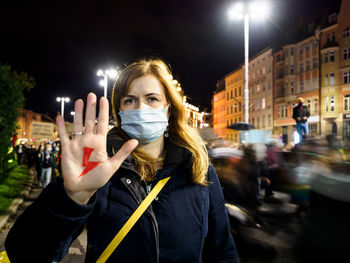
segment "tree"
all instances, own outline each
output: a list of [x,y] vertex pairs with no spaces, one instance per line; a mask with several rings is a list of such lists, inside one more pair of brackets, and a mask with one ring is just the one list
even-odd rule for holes
[[3,172],[7,167],[9,156],[10,139],[13,135],[15,131],[16,123],[20,113],[20,109],[24,107],[24,96],[23,92],[28,91],[33,88],[35,84],[33,78],[26,73],[22,72],[18,73],[12,70],[10,66],[0,64],[0,171]]

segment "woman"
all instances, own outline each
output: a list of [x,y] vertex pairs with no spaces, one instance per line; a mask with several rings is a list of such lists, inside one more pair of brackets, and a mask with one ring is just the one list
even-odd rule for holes
[[30,208],[19,218],[9,234],[5,245],[11,260],[31,262],[48,262],[62,259],[67,252],[71,243],[81,232],[87,222],[88,242],[86,262],[95,262],[110,242],[155,184],[162,178],[171,177],[151,205],[134,226],[110,257],[109,262],[237,262],[237,253],[230,231],[222,193],[214,168],[210,166],[204,144],[195,130],[188,125],[182,98],[172,83],[172,76],[167,66],[160,60],[142,60],[127,67],[120,75],[113,89],[113,113],[118,125],[107,134],[108,120],[108,101],[104,98],[100,98],[98,122],[95,128],[96,104],[96,95],[88,94],[85,122],[85,130],[83,134],[83,101],[79,100],[75,102],[74,138],[69,140],[62,117],[57,116],[57,123],[62,144],[62,178],[57,178],[48,186]]

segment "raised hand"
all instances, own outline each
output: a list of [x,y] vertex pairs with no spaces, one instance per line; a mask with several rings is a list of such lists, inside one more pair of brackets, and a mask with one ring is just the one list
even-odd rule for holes
[[124,144],[122,148],[111,158],[108,157],[106,150],[106,140],[108,129],[108,116],[109,107],[107,99],[103,97],[100,100],[97,128],[95,127],[96,111],[96,95],[90,92],[87,98],[87,105],[85,119],[85,131],[83,131],[83,114],[84,102],[80,99],[75,102],[75,111],[73,127],[73,133],[81,135],[75,135],[71,141],[67,134],[63,118],[59,115],[56,120],[62,145],[62,175],[64,179],[64,187],[69,197],[79,204],[86,204],[94,193],[100,188],[105,185],[122,163],[138,145],[138,140],[130,140]]

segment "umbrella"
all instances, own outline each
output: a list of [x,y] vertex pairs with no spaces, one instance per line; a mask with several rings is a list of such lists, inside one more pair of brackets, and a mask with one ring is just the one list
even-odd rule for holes
[[238,123],[235,123],[227,127],[227,128],[237,130],[249,130],[254,129],[254,126],[248,123],[240,122],[236,122]]

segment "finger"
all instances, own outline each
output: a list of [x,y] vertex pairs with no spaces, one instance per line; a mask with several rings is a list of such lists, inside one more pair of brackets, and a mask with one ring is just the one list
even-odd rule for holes
[[89,93],[87,99],[87,104],[85,120],[85,133],[92,133],[94,132],[96,116],[96,95],[93,93]]
[[80,99],[75,102],[74,113],[73,130],[74,133],[81,132],[83,132],[83,112],[84,104],[83,100]]
[[97,127],[97,133],[98,133],[102,135],[106,135],[108,130],[109,111],[109,108],[108,101],[106,98],[102,97],[100,100],[100,104],[99,111]]
[[61,115],[58,115],[56,119],[56,122],[58,129],[59,136],[61,140],[63,146],[69,143],[69,139],[65,126],[64,120]]
[[122,147],[113,157],[109,159],[109,163],[110,161],[113,168],[114,172],[115,171],[119,168],[121,164],[132,152],[137,146],[138,145],[138,141],[134,139],[127,141]]

